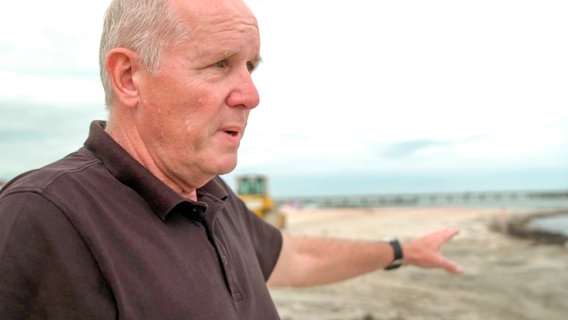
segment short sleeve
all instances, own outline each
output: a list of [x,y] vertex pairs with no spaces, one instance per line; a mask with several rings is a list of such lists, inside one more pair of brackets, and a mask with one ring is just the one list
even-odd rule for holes
[[283,241],[281,231],[272,225],[266,222],[253,212],[249,210],[245,206],[247,225],[249,232],[255,251],[258,260],[264,276],[265,280],[268,280],[274,268],[279,257]]

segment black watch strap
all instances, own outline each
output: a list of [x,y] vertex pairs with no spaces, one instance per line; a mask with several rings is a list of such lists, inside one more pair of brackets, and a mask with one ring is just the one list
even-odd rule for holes
[[394,254],[394,258],[390,265],[385,268],[385,270],[391,270],[399,268],[402,265],[403,261],[403,254],[402,247],[398,239],[394,238],[392,238],[387,240],[390,245],[392,246]]

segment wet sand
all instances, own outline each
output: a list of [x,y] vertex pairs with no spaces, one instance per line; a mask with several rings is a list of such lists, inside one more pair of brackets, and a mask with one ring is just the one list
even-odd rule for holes
[[403,241],[443,227],[456,227],[461,229],[461,234],[443,248],[443,253],[465,267],[465,273],[460,276],[451,275],[440,270],[426,270],[413,267],[406,267],[393,271],[379,271],[336,284],[301,289],[289,288],[272,288],[271,292],[283,320],[304,320],[445,319],[568,319],[568,249],[561,245],[538,244],[531,240],[514,237],[505,232],[507,223],[525,216],[528,212],[519,211],[466,209],[462,208],[346,209],[301,209],[285,208],[289,234],[326,236],[352,239],[375,240],[396,234]]

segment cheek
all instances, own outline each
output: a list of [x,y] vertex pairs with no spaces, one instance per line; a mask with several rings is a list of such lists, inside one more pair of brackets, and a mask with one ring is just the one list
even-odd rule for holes
[[174,137],[182,141],[174,143],[178,145],[189,140],[192,145],[197,147],[200,143],[199,139],[207,139],[207,137],[215,133],[216,128],[220,125],[220,120],[223,116],[224,99],[221,90],[208,83],[191,83],[159,78],[164,81],[161,85],[158,80],[154,82],[152,87],[148,87],[147,94],[143,97],[146,102],[147,107],[155,110],[148,110],[151,115],[150,118],[155,117],[157,122],[161,122],[161,131],[166,132],[171,131]]

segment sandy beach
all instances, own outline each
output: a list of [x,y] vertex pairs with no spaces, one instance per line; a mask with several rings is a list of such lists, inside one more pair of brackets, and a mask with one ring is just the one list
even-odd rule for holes
[[486,210],[459,208],[404,208],[350,209],[284,208],[287,218],[287,233],[301,235],[313,235],[357,239],[375,240],[394,235],[403,241],[443,227],[456,227],[462,230],[460,235],[443,248],[443,253],[465,267],[465,273],[458,277],[439,270],[425,270],[413,267],[406,267],[393,271],[380,271],[335,284],[309,288],[272,288],[271,292],[283,320],[363,320],[390,319],[394,320],[421,319],[568,319],[568,249],[561,245],[537,244],[533,240],[520,239],[499,231],[493,226],[503,226],[512,219],[525,216],[528,212],[499,209]]

